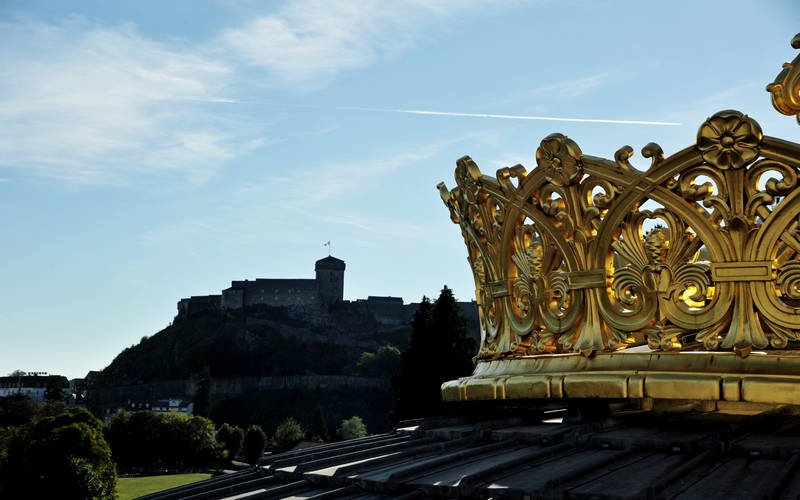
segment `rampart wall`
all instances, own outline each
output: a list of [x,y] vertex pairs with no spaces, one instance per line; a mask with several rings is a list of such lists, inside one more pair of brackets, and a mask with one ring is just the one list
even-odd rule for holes
[[[210,395],[233,395],[255,390],[292,389],[328,389],[348,387],[358,389],[390,389],[390,380],[380,378],[338,375],[297,375],[295,376],[236,377],[226,378],[211,378]],[[128,399],[135,400],[151,400],[175,397],[182,398],[189,398],[195,393],[198,380],[177,380],[161,382],[102,388],[102,400],[107,404],[113,405],[127,402]]]

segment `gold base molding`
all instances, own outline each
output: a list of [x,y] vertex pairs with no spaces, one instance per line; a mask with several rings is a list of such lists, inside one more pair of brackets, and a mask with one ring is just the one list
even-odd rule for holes
[[492,400],[518,400],[572,398],[627,398],[680,399],[715,401],[738,401],[759,403],[800,405],[800,355],[772,351],[768,354],[755,352],[746,357],[730,352],[628,352],[598,353],[590,358],[577,354],[539,355],[483,361],[479,361],[472,376],[446,382],[441,387],[442,399],[446,402]]

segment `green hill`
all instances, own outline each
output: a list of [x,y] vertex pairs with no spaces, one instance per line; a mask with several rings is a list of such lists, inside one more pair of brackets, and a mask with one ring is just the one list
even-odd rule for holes
[[354,374],[360,354],[388,343],[404,349],[410,331],[408,327],[384,328],[368,316],[359,317],[344,310],[332,311],[331,320],[323,325],[310,323],[288,313],[285,309],[258,305],[234,316],[209,312],[178,319],[172,324],[149,338],[143,338],[140,344],[124,349],[100,375],[97,381],[105,387],[188,379],[204,372],[214,378],[312,374],[325,375]]

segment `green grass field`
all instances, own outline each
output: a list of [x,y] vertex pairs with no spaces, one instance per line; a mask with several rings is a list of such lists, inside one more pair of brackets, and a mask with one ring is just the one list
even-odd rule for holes
[[131,478],[122,478],[118,479],[117,488],[117,498],[121,500],[128,500],[159,491],[210,478],[212,474],[200,473],[191,473],[189,474],[177,474],[154,476],[147,476]]

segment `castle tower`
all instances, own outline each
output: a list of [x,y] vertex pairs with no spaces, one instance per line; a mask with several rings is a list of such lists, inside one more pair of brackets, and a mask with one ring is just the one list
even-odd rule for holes
[[323,303],[328,304],[342,301],[343,297],[343,280],[345,268],[345,261],[329,256],[315,262],[316,279],[318,292]]

